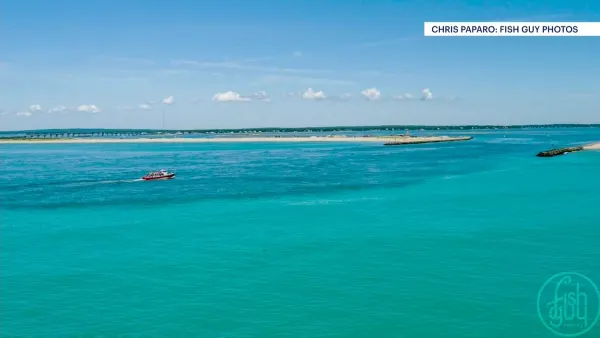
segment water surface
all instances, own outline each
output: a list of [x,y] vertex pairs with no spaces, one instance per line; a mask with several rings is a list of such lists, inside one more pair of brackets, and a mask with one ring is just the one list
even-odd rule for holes
[[[533,155],[555,145],[578,145],[600,140],[599,128],[565,128],[454,132],[444,131],[445,135],[474,135],[472,141],[388,147],[377,144],[324,143],[162,144],[46,144],[0,145],[2,169],[0,192],[2,244],[2,279],[0,292],[3,336],[67,336],[240,337],[551,337],[536,315],[537,290],[553,273],[576,270],[600,284],[600,179],[600,152],[589,151],[542,159]],[[147,182],[138,180],[145,172],[162,168],[178,172],[175,180]],[[599,332],[597,327],[585,336],[591,337]]]

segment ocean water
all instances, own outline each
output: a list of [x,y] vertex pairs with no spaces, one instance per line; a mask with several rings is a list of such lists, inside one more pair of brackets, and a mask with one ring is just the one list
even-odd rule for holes
[[[538,290],[549,277],[564,270],[582,273],[600,285],[600,151],[586,151],[553,158],[536,158],[535,153],[552,147],[584,144],[600,140],[599,128],[568,128],[461,132],[475,136],[472,141],[390,147],[374,144],[325,143],[163,144],[49,144],[1,145],[0,205],[1,257],[0,303],[2,337],[556,337],[539,320],[536,308]],[[146,172],[162,168],[177,171],[175,180],[147,182],[138,180]],[[600,337],[600,324],[583,336]]]

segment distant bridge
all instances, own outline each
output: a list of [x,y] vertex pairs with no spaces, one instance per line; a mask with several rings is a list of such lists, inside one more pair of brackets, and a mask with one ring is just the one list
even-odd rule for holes
[[9,131],[0,132],[0,138],[97,138],[123,138],[146,137],[183,137],[191,135],[208,135],[217,134],[222,137],[226,134],[234,137],[252,134],[275,133],[313,133],[328,132],[333,133],[356,132],[416,131],[481,130],[508,129],[531,129],[554,128],[600,128],[600,124],[562,124],[560,125],[516,125],[512,126],[486,125],[442,126],[397,125],[381,126],[344,126],[322,127],[284,128],[263,128],[229,129],[167,130],[137,129],[57,129],[35,130]]

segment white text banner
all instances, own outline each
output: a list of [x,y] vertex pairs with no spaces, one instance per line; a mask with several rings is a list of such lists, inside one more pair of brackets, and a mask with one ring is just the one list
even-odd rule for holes
[[539,36],[600,36],[600,22],[424,22],[424,36]]

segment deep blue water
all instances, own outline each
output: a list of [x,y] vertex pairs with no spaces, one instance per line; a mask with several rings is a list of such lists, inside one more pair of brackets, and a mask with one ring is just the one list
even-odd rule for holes
[[[586,151],[553,158],[536,158],[535,153],[552,147],[584,144],[600,140],[600,128],[564,128],[458,132],[444,131],[440,134],[472,134],[472,141],[389,147],[371,143],[139,144],[49,144],[1,145],[0,216],[2,252],[1,305],[3,336],[86,337],[140,336],[170,337],[554,337],[541,323],[536,311],[537,290],[553,274],[564,271],[578,271],[600,284],[600,151]],[[177,171],[175,180],[148,182],[138,180],[146,172],[162,168]],[[584,337],[600,334],[598,326]]]

